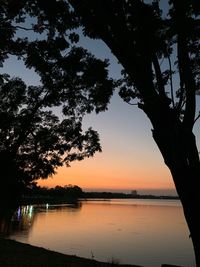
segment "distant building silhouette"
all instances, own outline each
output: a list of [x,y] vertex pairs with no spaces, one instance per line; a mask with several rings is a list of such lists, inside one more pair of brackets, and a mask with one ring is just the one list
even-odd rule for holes
[[138,194],[137,195],[137,190],[132,190],[131,193],[132,196],[137,196]]

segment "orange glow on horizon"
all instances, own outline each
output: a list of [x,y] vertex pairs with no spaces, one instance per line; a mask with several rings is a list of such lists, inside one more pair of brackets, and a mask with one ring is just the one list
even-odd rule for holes
[[43,180],[38,180],[38,185],[43,186],[50,187],[54,187],[57,185],[63,186],[69,184],[77,185],[84,189],[89,190],[100,189],[123,190],[156,189],[174,189],[174,185],[168,169],[164,166],[162,164],[155,169],[155,167],[147,164],[147,169],[137,163],[136,165],[132,164],[125,165],[130,167],[125,169],[123,164],[118,164],[114,161],[107,162],[103,159],[103,155],[101,154],[93,158],[87,159],[80,162],[75,162],[71,164],[71,167],[67,168],[68,167],[57,168],[57,174],[51,178]]

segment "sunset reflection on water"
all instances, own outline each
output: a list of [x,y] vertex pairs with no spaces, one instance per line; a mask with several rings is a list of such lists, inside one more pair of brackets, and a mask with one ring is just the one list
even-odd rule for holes
[[122,263],[136,264],[148,267],[154,267],[161,266],[162,263],[175,264],[190,267],[194,267],[194,257],[191,242],[186,224],[184,220],[182,208],[178,201],[156,200],[114,200],[112,201],[84,201],[75,206],[71,205],[53,206],[50,205],[21,207],[15,214],[19,220],[18,221],[19,228],[16,231],[16,226],[7,236],[12,239],[31,244],[47,248],[67,254],[71,254],[103,261],[108,261],[113,258],[118,260]]

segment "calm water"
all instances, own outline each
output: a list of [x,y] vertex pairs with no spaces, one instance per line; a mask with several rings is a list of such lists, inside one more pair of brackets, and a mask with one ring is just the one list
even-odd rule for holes
[[187,267],[195,267],[192,245],[179,201],[173,200],[113,200],[111,201],[85,201],[81,202],[77,205],[37,206],[28,206],[19,208],[13,217],[8,221],[1,219],[0,224],[0,229],[1,235],[5,235],[9,238],[34,245],[40,246],[67,254],[76,255],[103,261],[118,261],[119,263],[136,264],[146,267],[160,267],[162,263],[168,263],[180,265]]

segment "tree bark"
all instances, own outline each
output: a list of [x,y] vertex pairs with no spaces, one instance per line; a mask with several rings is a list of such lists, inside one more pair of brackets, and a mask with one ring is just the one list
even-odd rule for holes
[[199,157],[194,134],[190,131],[183,129],[182,124],[175,123],[174,124],[172,120],[170,121],[168,116],[168,124],[162,124],[162,127],[154,125],[153,137],[159,148],[166,164],[170,170],[175,184],[176,189],[180,198],[182,204],[185,217],[190,232],[190,236],[189,236],[192,240],[195,254],[196,262],[196,266],[200,267],[200,233],[199,229],[200,223],[200,218],[196,207],[200,201],[199,187],[200,171],[200,164]]

